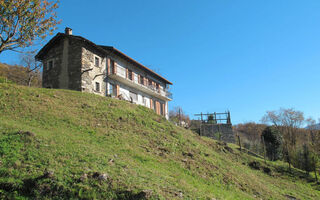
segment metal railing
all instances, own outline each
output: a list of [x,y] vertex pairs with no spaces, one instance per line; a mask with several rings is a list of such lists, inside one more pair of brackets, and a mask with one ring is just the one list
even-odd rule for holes
[[161,95],[169,98],[172,99],[172,93],[167,90],[163,90],[152,85],[147,85],[149,86],[145,86],[152,90],[160,94]]
[[151,85],[144,85],[135,80],[134,75],[132,78],[132,80],[131,80],[126,77],[126,73],[125,69],[121,68],[117,66],[113,66],[117,68],[116,71],[116,73],[112,73],[112,72],[110,73],[121,77],[125,77],[127,80],[131,81],[136,84],[154,91],[155,92],[161,95],[169,98],[172,99],[172,93],[166,90],[161,89],[156,87],[157,86]]
[[171,99],[173,99],[173,96],[171,92],[167,91],[166,92],[165,90],[166,94],[165,96]]

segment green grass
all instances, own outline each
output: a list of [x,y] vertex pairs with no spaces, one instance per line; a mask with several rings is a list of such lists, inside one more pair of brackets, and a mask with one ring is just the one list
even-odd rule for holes
[[[124,101],[73,91],[32,88],[9,84],[0,83],[0,198],[17,199],[140,199],[144,196],[142,191],[149,190],[153,199],[182,199],[200,199],[287,199],[286,195],[292,196],[298,199],[320,199],[319,186],[312,182],[312,177],[299,178],[304,172],[294,169],[292,174],[287,172],[287,166],[281,162],[263,164],[263,160],[239,152],[236,145],[228,144],[228,147],[223,144],[208,138],[200,137],[190,131],[177,127],[152,111],[144,107],[134,105]],[[264,173],[262,169],[258,170],[251,169],[247,164],[256,161],[272,170],[271,175]],[[99,180],[94,174],[107,174],[108,180]],[[34,134],[26,134],[27,130]],[[82,178],[85,173],[88,178]]]

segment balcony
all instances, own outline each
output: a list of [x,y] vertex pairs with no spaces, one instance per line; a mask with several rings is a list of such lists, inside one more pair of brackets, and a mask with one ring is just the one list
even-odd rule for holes
[[169,92],[169,91],[154,87],[153,85],[143,85],[139,83],[136,74],[132,77],[132,80],[126,78],[126,69],[115,66],[116,68],[116,70],[112,70],[113,72],[107,76],[122,83],[129,86],[146,93],[152,96],[156,97],[165,101],[171,101],[172,99],[172,93]]

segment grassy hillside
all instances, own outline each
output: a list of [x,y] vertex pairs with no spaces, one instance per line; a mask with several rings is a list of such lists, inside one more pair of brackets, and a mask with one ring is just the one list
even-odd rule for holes
[[[298,178],[304,174],[296,169],[292,175],[286,173],[286,165],[280,162],[264,164],[262,160],[244,153],[240,153],[235,145],[225,144],[206,138],[200,137],[191,132],[175,126],[149,109],[126,102],[104,97],[72,91],[34,88],[2,83],[0,87],[0,198],[15,199],[60,199],[64,198],[85,199],[141,199],[145,198],[158,199],[277,199],[320,199],[319,186],[305,178]],[[250,167],[249,163],[259,165],[256,170]]]

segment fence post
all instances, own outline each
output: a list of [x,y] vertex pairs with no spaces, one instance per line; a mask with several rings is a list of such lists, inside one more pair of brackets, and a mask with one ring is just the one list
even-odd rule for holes
[[261,137],[263,145],[264,158],[265,164],[266,162],[266,150],[264,138],[262,135]]
[[242,152],[241,142],[239,134],[237,135],[238,139],[239,146],[240,148],[240,152]]

